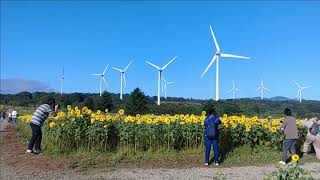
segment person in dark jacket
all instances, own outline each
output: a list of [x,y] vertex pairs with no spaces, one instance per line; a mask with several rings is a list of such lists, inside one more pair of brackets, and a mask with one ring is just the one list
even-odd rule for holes
[[[213,146],[214,156],[214,161],[215,165],[219,165],[219,124],[221,124],[221,122],[214,109],[212,109],[208,111],[208,115],[205,120],[204,122],[205,130],[204,134],[205,146],[205,164],[206,166],[209,165],[209,160],[211,148],[211,146]],[[210,137],[208,136],[208,132],[211,131],[213,131],[208,128],[214,128],[214,137]],[[213,124],[215,125],[213,127],[209,127]]]

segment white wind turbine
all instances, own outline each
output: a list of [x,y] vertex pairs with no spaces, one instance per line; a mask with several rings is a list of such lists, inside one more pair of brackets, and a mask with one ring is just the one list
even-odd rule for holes
[[106,86],[107,88],[108,86],[108,85],[104,77],[104,75],[108,67],[108,65],[107,65],[104,71],[102,72],[104,73],[98,74],[91,74],[93,75],[101,77],[100,78],[100,96],[102,96],[102,82],[103,80]]
[[124,70],[114,67],[111,67],[114,69],[120,72],[121,83],[120,84],[120,98],[122,101],[123,97],[123,84],[124,82],[124,87],[126,87],[126,82],[125,73],[126,71],[129,67],[133,61],[132,59],[129,64],[128,64]]
[[167,99],[167,89],[168,85],[175,83],[173,82],[168,82],[163,78],[162,77],[163,82],[162,89],[162,93],[163,91],[165,95],[165,99]]
[[157,69],[158,73],[158,92],[157,101],[157,105],[160,105],[160,90],[162,75],[162,73],[168,65],[174,61],[177,57],[176,55],[172,60],[169,61],[166,65],[161,68],[160,67],[155,65],[148,61],[144,61],[153,67]]
[[232,87],[228,92],[229,95],[232,91],[232,95],[234,101],[235,98],[235,91],[239,91],[239,89],[235,87],[235,85],[234,81],[232,81],[233,85]]
[[60,93],[62,96],[63,92],[63,88],[64,76],[64,67],[62,70],[62,74],[60,78]]
[[221,57],[239,58],[242,59],[249,59],[249,57],[234,55],[230,54],[226,54],[222,53],[216,40],[215,36],[211,27],[212,26],[209,26],[211,31],[212,36],[215,44],[216,50],[217,50],[214,56],[209,64],[201,76],[201,79],[203,76],[208,70],[215,61],[216,61],[216,101],[220,100],[219,99],[219,61]]
[[256,91],[260,90],[261,96],[261,100],[265,99],[264,98],[264,90],[266,90],[270,92],[271,90],[265,87],[264,88],[264,84],[262,78],[261,79],[260,84],[261,82],[260,86],[256,89]]
[[299,84],[296,82],[294,83],[297,85],[298,89],[298,93],[296,97],[298,98],[299,95],[299,100],[301,104],[302,101],[302,90],[305,89],[312,87],[313,86],[309,86],[303,87]]

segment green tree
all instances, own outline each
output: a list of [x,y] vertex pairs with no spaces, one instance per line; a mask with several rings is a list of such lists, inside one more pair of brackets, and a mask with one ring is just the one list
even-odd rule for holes
[[84,106],[88,107],[89,109],[94,110],[95,108],[95,106],[93,98],[89,96],[87,96],[84,100]]
[[102,95],[102,96],[97,99],[97,109],[103,111],[106,109],[110,110],[109,111],[113,110],[114,105],[113,102],[111,95],[111,94],[105,91],[104,91]]
[[126,114],[134,115],[137,114],[144,114],[148,112],[147,101],[147,99],[143,92],[138,88],[137,88],[135,89],[134,89],[130,96],[127,99],[125,103],[125,110]]

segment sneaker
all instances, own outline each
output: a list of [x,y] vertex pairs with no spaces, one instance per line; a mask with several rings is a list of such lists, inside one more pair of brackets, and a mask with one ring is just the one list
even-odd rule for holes
[[218,160],[217,162],[216,160],[215,165],[218,166],[219,164]]
[[28,149],[27,148],[26,154],[32,154],[33,151]]
[[204,165],[207,166],[210,164],[206,162]]
[[286,165],[286,162],[282,161],[280,161],[279,164],[284,165]]
[[31,153],[35,154],[39,154],[40,152],[40,150],[33,150],[33,152]]

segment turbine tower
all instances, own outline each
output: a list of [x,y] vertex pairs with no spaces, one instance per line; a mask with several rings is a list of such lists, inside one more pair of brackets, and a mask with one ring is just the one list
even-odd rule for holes
[[162,77],[163,82],[162,87],[162,93],[163,91],[165,95],[165,99],[167,99],[167,89],[168,85],[175,83],[173,82],[168,82],[163,78]]
[[296,97],[297,99],[299,97],[300,104],[302,101],[302,90],[305,89],[312,87],[313,86],[310,86],[302,87],[299,83],[295,82],[296,86],[297,84],[298,89],[298,93]]
[[114,67],[111,67],[114,69],[120,72],[120,80],[121,78],[120,85],[120,100],[124,99],[123,98],[123,84],[124,82],[124,87],[126,87],[126,82],[125,73],[126,71],[129,67],[133,61],[132,59],[129,64],[128,64],[124,70]]
[[62,70],[62,74],[60,78],[60,93],[62,96],[63,92],[63,88],[64,76],[64,67]]
[[144,61],[148,64],[157,69],[158,73],[158,85],[157,100],[157,105],[160,105],[160,90],[162,75],[163,71],[166,69],[168,65],[174,61],[177,57],[176,55],[172,60],[169,61],[166,65],[161,68],[159,66],[155,65],[148,61]]
[[234,101],[235,97],[235,91],[239,91],[239,89],[235,87],[235,85],[234,81],[232,81],[233,85],[232,87],[228,92],[229,95],[232,91],[232,98]]
[[215,36],[211,27],[212,26],[209,26],[210,28],[214,43],[216,48],[216,52],[214,56],[205,70],[201,76],[201,79],[204,75],[215,61],[216,61],[216,101],[220,100],[219,99],[219,61],[221,57],[232,58],[249,59],[251,59],[248,57],[235,55],[222,53],[218,44],[216,40]]
[[264,90],[266,90],[270,92],[271,90],[265,87],[264,88],[264,84],[262,78],[261,79],[260,84],[261,82],[260,86],[256,89],[256,91],[260,90],[261,98],[262,101],[264,98]]
[[108,67],[108,65],[104,68],[106,69],[102,72],[104,73],[99,74],[91,74],[93,75],[101,77],[100,78],[100,89],[99,93],[100,91],[100,96],[102,96],[102,82],[103,80],[107,88],[108,86],[108,85],[104,77],[104,74],[105,74]]

